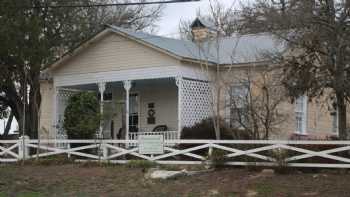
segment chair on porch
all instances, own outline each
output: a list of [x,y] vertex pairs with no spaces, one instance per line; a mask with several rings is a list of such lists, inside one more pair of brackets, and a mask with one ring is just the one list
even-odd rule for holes
[[158,125],[151,131],[155,132],[168,131],[168,129],[167,125]]

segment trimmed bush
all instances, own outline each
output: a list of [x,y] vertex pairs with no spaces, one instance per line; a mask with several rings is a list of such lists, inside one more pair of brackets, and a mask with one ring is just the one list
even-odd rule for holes
[[290,152],[289,150],[279,149],[275,149],[271,151],[270,150],[272,158],[276,159],[277,166],[274,167],[275,172],[281,174],[286,174],[290,172],[292,170],[288,167],[288,163],[285,161],[289,156]]
[[229,161],[227,157],[225,156],[227,153],[226,151],[219,149],[213,149],[213,151],[211,155],[207,157],[209,158],[208,159],[213,163],[211,163],[212,167],[217,168],[215,169],[222,168],[223,168],[225,163],[225,162]]
[[69,139],[93,139],[99,127],[100,119],[99,108],[99,104],[96,96],[94,93],[86,92],[82,92],[72,96],[69,100],[64,115],[65,118],[64,123],[64,128],[66,131]]
[[[181,139],[216,139],[213,121],[212,122],[212,118],[207,118],[209,119],[205,119],[191,127],[184,127],[181,133]],[[233,137],[230,130],[223,126],[222,126],[220,130],[221,132],[221,139],[233,139]],[[223,125],[225,124],[220,124]]]

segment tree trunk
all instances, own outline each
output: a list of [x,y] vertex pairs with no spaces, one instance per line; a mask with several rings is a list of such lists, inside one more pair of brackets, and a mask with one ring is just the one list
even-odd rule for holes
[[[29,136],[32,139],[36,139],[38,138],[39,116],[39,109],[41,100],[39,76],[38,75],[36,76],[31,76],[30,80],[28,80],[29,84],[26,85],[30,87],[30,89],[29,94],[26,94],[25,98],[26,102],[25,125],[25,129],[24,134]],[[23,99],[22,99],[18,101],[18,117],[15,118],[19,121],[18,122],[20,134],[21,136],[23,133],[23,120],[24,116],[23,111]]]
[[221,90],[218,84],[217,90],[216,107],[216,115],[214,124],[215,124],[214,128],[215,132],[216,140],[220,140],[221,139],[220,122],[220,98]]
[[338,117],[338,124],[339,138],[342,140],[348,140],[349,138],[349,136],[347,128],[347,115],[346,104],[343,92],[340,92],[336,94],[336,98]]
[[28,115],[26,121],[27,122],[26,133],[30,138],[31,139],[37,139],[38,137],[38,124],[39,118],[38,113],[39,115],[38,108],[32,104],[29,107],[29,112],[27,113]]
[[26,119],[27,125],[27,130],[26,132],[28,136],[32,139],[38,139],[39,119],[39,109],[41,100],[40,91],[40,84],[38,79],[38,76],[36,76],[31,85],[31,89],[29,95],[29,105],[27,120]]

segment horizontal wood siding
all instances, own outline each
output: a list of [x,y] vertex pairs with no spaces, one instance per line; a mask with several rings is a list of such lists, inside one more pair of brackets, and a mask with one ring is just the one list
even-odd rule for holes
[[96,41],[78,54],[60,65],[54,72],[54,76],[59,75],[65,75],[89,73],[115,71],[129,69],[144,68],[162,66],[176,65],[180,62],[174,58],[136,42],[113,33],[110,33],[100,40]]
[[188,78],[196,79],[201,80],[212,80],[212,76],[216,73],[213,72],[213,68],[209,67],[206,66],[208,65],[202,64],[193,63],[187,62],[182,62],[181,67],[182,76]]

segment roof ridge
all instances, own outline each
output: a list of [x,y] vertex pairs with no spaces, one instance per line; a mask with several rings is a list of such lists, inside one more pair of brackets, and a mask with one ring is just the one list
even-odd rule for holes
[[193,43],[195,43],[189,40],[184,40],[176,38],[168,37],[167,37],[163,35],[152,34],[141,30],[137,31],[134,30],[130,28],[126,28],[113,25],[107,25],[107,27],[108,27],[119,30],[126,31],[125,33],[140,33],[149,35],[149,37],[157,37],[159,38],[172,40],[186,42]]

